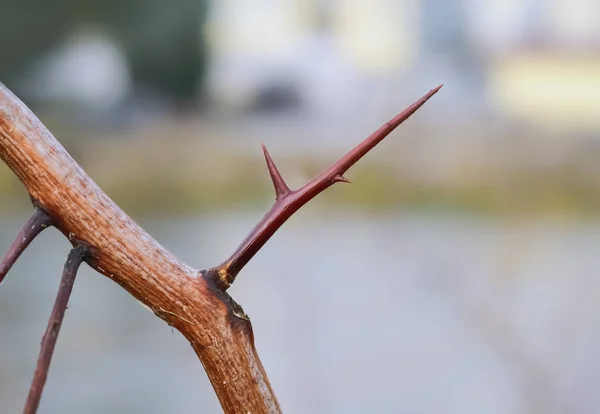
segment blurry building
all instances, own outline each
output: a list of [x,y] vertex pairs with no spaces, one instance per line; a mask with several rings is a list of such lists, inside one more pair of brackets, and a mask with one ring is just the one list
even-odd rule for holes
[[395,90],[412,97],[441,81],[448,85],[439,101],[445,101],[449,110],[461,110],[463,117],[474,116],[472,111],[487,110],[509,119],[547,126],[586,130],[600,128],[600,118],[594,114],[600,105],[600,4],[595,0],[341,0],[284,1],[258,0],[251,3],[221,0],[212,2],[207,34],[212,60],[208,78],[209,91],[215,105],[232,108],[244,108],[267,105],[270,98],[273,107],[298,106],[327,117],[361,111],[365,105],[358,97],[383,110],[397,106],[399,101],[390,97]]
[[175,0],[168,2],[153,0],[108,0],[101,2],[90,0],[67,2],[63,0],[3,0],[1,8],[3,23],[0,27],[0,37],[4,45],[0,65],[0,79],[16,93],[32,102],[48,103],[65,102],[79,106],[91,104],[91,111],[98,106],[107,107],[123,101],[127,95],[143,96],[154,95],[168,101],[173,105],[188,104],[196,99],[197,89],[201,89],[205,55],[204,44],[200,35],[204,19],[206,0]]
[[383,79],[400,75],[412,66],[418,46],[418,25],[414,0],[389,1],[385,0],[317,1],[290,0],[286,1],[257,0],[250,3],[223,0],[213,2],[207,28],[207,37],[211,50],[211,63],[207,83],[214,102],[225,107],[241,107],[259,105],[266,91],[278,90],[292,103],[301,102],[307,109],[325,115],[338,111],[347,112],[356,109],[358,97],[365,88],[375,89],[384,87]]
[[490,104],[500,113],[550,128],[567,129],[574,132],[588,132],[600,129],[600,119],[597,115],[597,109],[600,105],[600,3],[594,0],[514,0],[508,1],[482,0],[472,0],[471,19],[474,30],[472,37],[478,48],[488,59],[489,66],[487,91]]
[[[292,110],[312,115],[312,125],[352,122],[375,122],[438,83],[446,83],[445,91],[436,98],[436,104],[445,106],[435,117],[446,117],[442,122],[475,122],[491,115],[505,120],[582,133],[600,130],[600,118],[595,114],[600,104],[600,2],[596,0],[256,0],[249,2],[215,0],[205,9],[206,0],[178,0],[174,3],[112,0],[100,6],[88,0],[69,8],[55,1],[28,0],[24,3],[11,0],[2,8],[6,23],[0,29],[9,46],[0,65],[1,78],[20,95],[37,102],[70,101],[78,106],[111,107],[124,114],[118,104],[129,107],[162,106],[190,103],[205,85],[210,104],[223,109]],[[31,35],[16,43],[7,40],[20,30]],[[30,16],[26,5],[52,18]],[[205,63],[205,48],[211,51],[207,70]]]

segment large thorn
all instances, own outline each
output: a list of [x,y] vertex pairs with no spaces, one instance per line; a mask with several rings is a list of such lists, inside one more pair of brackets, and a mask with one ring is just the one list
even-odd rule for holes
[[37,236],[46,228],[52,225],[52,221],[49,215],[40,207],[37,206],[33,214],[16,237],[9,249],[5,257],[0,264],[0,283],[2,282],[8,272],[22,253]]
[[265,147],[263,147],[269,169],[275,188],[277,196],[276,202],[269,211],[250,233],[229,259],[218,266],[209,270],[207,275],[216,279],[222,289],[227,289],[234,280],[239,272],[270,238],[296,211],[313,198],[336,182],[347,182],[343,174],[403,122],[407,119],[435,94],[444,85],[440,85],[430,91],[421,98],[374,132],[340,159],[299,189],[291,192],[279,173]]
[[263,151],[267,165],[269,173],[271,177],[276,194],[276,200],[278,200],[284,196],[291,192],[291,191],[283,179],[281,175],[271,157],[265,145],[262,144]]
[[35,414],[38,408],[58,336],[75,280],[77,272],[82,262],[86,260],[90,254],[88,248],[80,245],[72,249],[65,264],[61,281],[55,302],[41,345],[41,350],[38,359],[36,368],[24,410],[24,414]]

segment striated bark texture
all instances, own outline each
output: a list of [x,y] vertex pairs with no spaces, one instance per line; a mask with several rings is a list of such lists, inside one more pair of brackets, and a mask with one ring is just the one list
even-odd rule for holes
[[[226,413],[277,413],[281,411],[254,346],[253,332],[249,318],[226,291],[244,265],[254,256],[279,227],[307,202],[335,183],[349,181],[342,175],[354,164],[418,109],[442,87],[438,86],[381,127],[339,160],[298,190],[292,191],[285,183],[268,152],[264,149],[267,164],[276,192],[276,203],[233,254],[222,264],[205,271],[196,270],[183,263],[158,243],[127,215],[98,187],[27,107],[0,83],[0,157],[19,178],[31,196],[35,207],[47,215],[36,212],[1,264],[3,276],[21,252],[44,226],[51,224],[64,234],[75,248],[85,248],[87,265],[116,282],[159,317],[178,330],[188,339],[202,363]],[[32,223],[38,226],[28,230]]]

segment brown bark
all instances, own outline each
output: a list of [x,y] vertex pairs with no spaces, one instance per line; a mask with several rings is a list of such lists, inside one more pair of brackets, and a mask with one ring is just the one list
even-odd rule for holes
[[204,367],[225,412],[230,413],[277,413],[281,411],[254,346],[253,333],[249,318],[226,291],[239,271],[292,213],[335,182],[346,181],[342,174],[438,91],[437,87],[365,140],[346,156],[297,191],[289,191],[265,150],[267,161],[275,185],[277,200],[273,208],[233,255],[221,265],[206,271],[198,271],[183,263],[158,243],[114,203],[80,167],[27,107],[0,83],[0,157],[19,178],[36,204],[48,214],[54,226],[62,232],[74,246],[85,246],[90,253],[86,261],[93,269],[112,279],[188,339]]

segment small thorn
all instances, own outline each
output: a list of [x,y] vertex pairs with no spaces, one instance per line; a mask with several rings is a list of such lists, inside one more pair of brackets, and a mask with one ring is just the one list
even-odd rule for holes
[[276,194],[276,200],[278,200],[282,197],[291,192],[289,188],[286,184],[277,168],[272,159],[266,147],[263,142],[262,146],[267,165],[274,187]]
[[345,183],[352,184],[352,182],[342,175],[340,174],[337,175],[333,177],[333,182],[336,183],[340,182],[341,183]]

